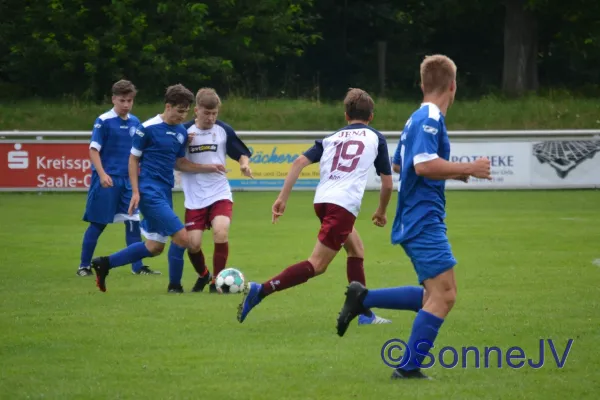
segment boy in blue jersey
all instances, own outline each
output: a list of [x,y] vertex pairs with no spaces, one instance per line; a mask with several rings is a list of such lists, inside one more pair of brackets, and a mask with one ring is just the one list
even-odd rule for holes
[[[109,111],[99,116],[95,121],[90,146],[90,158],[93,164],[91,182],[88,192],[87,202],[83,220],[90,223],[83,237],[80,266],[77,272],[77,276],[91,276],[92,272],[90,266],[93,254],[101,234],[109,223],[125,222],[125,233],[127,246],[141,241],[139,212],[136,210],[129,216],[128,209],[132,194],[128,173],[128,162],[133,136],[140,122],[138,118],[130,113],[137,91],[135,87],[130,81],[120,80],[112,86],[112,100],[114,107]],[[141,261],[137,261],[132,264],[132,274],[161,274],[143,265]]]
[[[173,257],[179,257],[188,246],[188,236],[183,224],[173,210],[172,195],[175,168],[185,172],[224,171],[224,166],[194,164],[185,158],[185,151],[188,141],[187,129],[182,125],[194,100],[193,94],[181,84],[169,86],[166,91],[164,112],[144,122],[135,132],[129,158],[129,177],[131,182],[132,192],[128,212],[131,216],[138,207],[144,218],[141,224],[141,231],[147,240],[133,244],[122,250],[107,257],[93,259],[91,265],[96,274],[96,284],[101,291],[106,292],[105,281],[110,269],[146,258],[156,256],[162,253],[169,236],[173,239],[169,252],[169,264],[183,263],[183,259],[172,260]],[[177,288],[173,288],[169,285],[168,292],[179,292]]]
[[481,158],[471,163],[459,163],[449,162],[450,146],[445,124],[445,116],[455,97],[456,89],[456,65],[447,56],[435,55],[426,57],[420,66],[421,86],[424,96],[423,105],[411,115],[405,126],[393,160],[393,169],[400,174],[397,208],[391,235],[392,243],[401,245],[413,264],[420,286],[408,286],[371,290],[356,282],[352,282],[348,287],[344,304],[337,321],[338,336],[343,336],[351,320],[368,308],[410,310],[417,313],[402,361],[392,374],[392,378],[429,378],[419,369],[436,338],[441,326],[454,304],[456,296],[456,285],[454,271],[456,262],[446,235],[445,214],[445,179],[456,179],[467,182],[470,176],[483,179],[490,179],[490,161],[486,158]]

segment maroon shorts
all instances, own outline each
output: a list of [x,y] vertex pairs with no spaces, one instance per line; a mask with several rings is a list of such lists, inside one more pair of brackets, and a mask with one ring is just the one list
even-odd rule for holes
[[343,207],[334,204],[326,203],[315,203],[314,207],[316,214],[321,222],[321,226],[318,237],[319,241],[324,245],[332,250],[339,251],[343,246],[348,237],[352,231],[356,217]]
[[233,203],[229,200],[219,200],[207,207],[194,210],[186,209],[185,214],[185,226],[187,231],[210,229],[212,220],[217,216],[225,216],[231,219],[232,215],[232,209]]

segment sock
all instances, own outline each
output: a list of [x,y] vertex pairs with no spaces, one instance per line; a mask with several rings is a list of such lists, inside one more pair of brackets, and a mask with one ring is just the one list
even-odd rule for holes
[[314,266],[307,260],[291,266],[282,271],[280,274],[262,284],[261,297],[265,297],[276,291],[281,291],[306,282],[311,278],[315,276]]
[[[127,247],[135,243],[142,241],[140,227],[140,221],[125,221],[125,234]],[[136,272],[136,273],[140,271],[143,265],[140,259],[132,264],[132,271]]]
[[[410,350],[410,358],[407,364],[400,369],[407,371],[418,369],[423,362],[437,336],[439,330],[444,320],[428,312],[421,309],[417,314],[413,324],[411,335],[408,341],[407,345]],[[431,362],[431,356],[428,356],[427,364]],[[426,339],[429,343],[421,342]]]
[[135,261],[140,260],[147,257],[152,257],[152,255],[146,247],[144,242],[138,242],[131,245],[120,251],[109,256],[110,267],[113,268],[132,263]]
[[366,287],[366,281],[363,264],[364,261],[363,258],[355,257],[347,257],[347,274],[348,282],[356,281],[360,283]]
[[362,304],[367,308],[377,308],[401,310],[411,310],[417,312],[422,308],[424,288],[416,286],[403,286],[399,287],[378,289],[373,289],[369,290]]
[[99,238],[106,226],[105,224],[102,224],[91,222],[84,234],[82,244],[82,248],[80,262],[80,268],[89,268],[91,263],[92,258]]
[[205,259],[202,250],[196,253],[191,253],[188,249],[188,256],[194,268],[200,277],[203,277],[209,272],[207,266],[206,268]]
[[223,243],[214,243],[213,268],[213,276],[215,277],[225,268],[228,256],[228,242]]
[[169,277],[170,284],[180,285],[183,273],[184,263],[183,256],[186,248],[180,247],[173,242],[172,241],[168,253]]

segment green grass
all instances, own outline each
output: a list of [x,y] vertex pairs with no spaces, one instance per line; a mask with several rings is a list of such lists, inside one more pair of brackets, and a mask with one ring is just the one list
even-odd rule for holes
[[[516,100],[503,100],[492,97],[484,98],[478,101],[460,101],[460,95],[455,104],[449,111],[447,123],[450,130],[520,129],[600,129],[600,102],[594,99],[578,99],[570,97],[533,97]],[[332,131],[345,124],[342,103],[322,103],[300,100],[265,100],[231,99],[225,100],[220,117],[238,130],[315,130]],[[0,104],[0,130],[90,130],[96,117],[110,108],[110,104],[95,105],[91,104],[32,101]],[[381,130],[401,130],[410,114],[418,107],[418,103],[377,101],[373,126]],[[145,104],[138,101],[133,112],[143,121],[161,112],[165,106],[161,104]]]
[[[161,276],[132,276],[126,266],[110,273],[107,293],[98,292],[92,279],[75,276],[84,224],[81,220],[86,194],[0,194],[0,275],[0,391],[2,399],[32,399],[364,399],[594,399],[598,396],[600,288],[600,267],[592,263],[600,257],[600,191],[503,192],[452,192],[447,193],[449,235],[459,264],[456,269],[459,299],[437,338],[434,354],[444,346],[497,346],[505,351],[513,345],[524,348],[527,358],[538,359],[538,339],[553,339],[561,355],[568,338],[575,339],[564,369],[557,368],[547,347],[545,365],[539,369],[486,368],[464,368],[445,369],[437,365],[427,372],[436,379],[430,382],[390,382],[390,370],[380,359],[380,348],[388,338],[408,338],[414,313],[380,309],[379,314],[393,319],[393,324],[367,327],[351,326],[344,339],[335,335],[335,319],[342,303],[346,277],[343,253],[334,262],[327,273],[303,285],[268,297],[241,326],[235,319],[239,295],[167,294],[167,255],[163,254],[147,263],[166,274]],[[312,210],[312,193],[295,192],[279,225],[270,224],[270,209],[275,193],[236,193],[229,265],[239,267],[248,278],[262,282],[287,266],[306,258],[314,245],[318,224]],[[368,220],[377,203],[377,193],[368,191],[357,226],[365,242],[367,283],[372,287],[415,284],[415,274],[402,250],[389,244],[390,225],[383,229],[372,226]],[[109,226],[99,241],[98,254],[107,254],[124,246],[123,226]],[[183,285],[188,291],[195,280],[187,259]],[[209,263],[212,258],[212,243],[208,234],[204,247]],[[181,193],[174,196],[179,215],[183,215]]]

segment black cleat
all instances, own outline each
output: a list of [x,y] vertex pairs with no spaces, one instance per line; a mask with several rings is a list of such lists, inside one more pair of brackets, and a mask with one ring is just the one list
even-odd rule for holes
[[337,319],[337,332],[340,337],[344,335],[351,321],[359,315],[369,311],[363,306],[363,301],[368,292],[368,291],[360,282],[353,281],[347,286],[346,299]]
[[76,274],[79,276],[90,276],[94,275],[90,267],[82,267],[80,268],[79,268]]
[[420,379],[431,380],[431,378],[426,375],[422,373],[420,369],[411,370],[409,371],[404,370],[397,368],[399,369],[395,369],[391,377],[391,379]]
[[109,274],[110,266],[108,257],[98,257],[100,258],[93,259],[91,263],[91,267],[94,271],[96,275],[96,285],[102,292],[106,292],[106,288],[105,279]]
[[168,287],[168,293],[175,293],[179,294],[184,293],[184,292],[183,288],[181,284],[169,284]]
[[194,292],[202,292],[204,288],[212,279],[210,272],[203,277],[198,277],[198,278],[194,286],[191,291]]
[[137,275],[161,275],[161,272],[159,271],[150,269],[149,267],[144,265],[138,272],[132,270],[132,274]]
[[214,294],[218,293],[217,288],[216,290],[216,285],[213,281],[209,286],[209,293]]

